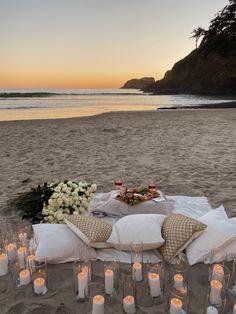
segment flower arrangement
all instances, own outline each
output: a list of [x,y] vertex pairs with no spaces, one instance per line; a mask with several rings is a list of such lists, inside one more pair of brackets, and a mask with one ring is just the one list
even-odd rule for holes
[[30,220],[33,223],[64,223],[64,214],[70,214],[77,215],[81,214],[87,210],[89,203],[97,189],[96,184],[89,184],[85,182],[78,182],[80,183],[64,180],[66,181],[55,183],[45,183],[41,186],[32,189],[31,191],[21,194],[17,200],[15,200],[14,204],[17,208],[22,209],[24,213],[22,218]]

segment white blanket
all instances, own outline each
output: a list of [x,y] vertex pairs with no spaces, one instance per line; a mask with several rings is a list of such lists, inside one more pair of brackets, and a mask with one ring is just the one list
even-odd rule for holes
[[[212,208],[209,203],[207,197],[199,197],[177,196],[167,196],[166,194],[166,198],[173,203],[174,207],[172,214],[182,214],[194,218],[198,218],[202,216],[208,212],[212,210]],[[96,250],[98,259],[103,260],[107,260],[118,259],[122,262],[129,263],[131,262],[131,257],[130,253],[118,251],[114,249],[100,249]],[[148,251],[144,253],[144,262],[153,262],[151,263],[159,262],[161,258],[156,249],[153,251]],[[120,218],[108,217],[104,217],[103,219],[112,224],[113,224]],[[97,198],[102,200],[99,197]]]

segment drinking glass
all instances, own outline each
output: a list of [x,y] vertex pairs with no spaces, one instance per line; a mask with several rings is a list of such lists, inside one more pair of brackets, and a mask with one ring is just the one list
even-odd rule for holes
[[34,271],[30,271],[32,283],[32,289],[35,295],[45,295],[48,291],[48,284],[47,265],[47,259],[44,257],[37,257],[36,261],[35,259]]

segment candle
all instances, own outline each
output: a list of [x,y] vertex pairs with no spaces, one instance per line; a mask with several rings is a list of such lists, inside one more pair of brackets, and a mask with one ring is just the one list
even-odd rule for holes
[[30,271],[33,272],[35,271],[35,256],[33,255],[29,255],[27,258]]
[[150,293],[152,297],[156,297],[160,296],[161,292],[160,283],[160,278],[158,274],[154,273],[148,273],[148,280],[150,289]]
[[142,276],[142,264],[138,262],[136,262],[133,264],[132,271],[133,280],[138,281],[142,281],[143,277]]
[[109,269],[108,268],[105,272],[105,293],[109,295],[111,295],[113,291],[114,285],[114,274],[113,270]]
[[175,274],[174,279],[174,288],[178,290],[184,290],[184,284],[183,279],[184,279],[182,275],[180,274]]
[[101,295],[97,295],[93,297],[92,314],[104,314],[104,297]]
[[82,269],[83,272],[87,273],[88,277],[88,281],[91,281],[91,268],[88,266],[83,266]]
[[233,309],[233,314],[236,314],[236,304],[234,304]]
[[19,275],[20,277],[20,283],[21,285],[25,285],[29,284],[31,280],[30,275],[30,273],[28,269],[24,269],[26,270],[22,270]]
[[210,303],[213,305],[221,305],[222,299],[221,301],[221,297],[222,283],[218,280],[213,280],[211,281],[210,296]]
[[218,314],[218,310],[214,307],[213,306],[209,306],[207,309],[207,310],[206,314]]
[[176,298],[172,298],[171,300],[170,309],[170,314],[182,314],[182,301],[180,299]]
[[9,261],[13,261],[15,257],[16,249],[14,244],[13,243],[9,243],[6,248],[8,256]]
[[130,314],[134,314],[136,311],[135,306],[134,297],[130,295],[126,296],[123,300],[123,308],[125,312],[125,313]]
[[23,247],[21,247],[17,250],[18,260],[19,258],[20,267],[24,267],[25,266],[25,262],[26,248],[22,246]]
[[224,270],[222,266],[218,264],[216,264],[213,266],[212,275],[212,280],[220,280],[218,281],[223,282],[224,276]]
[[78,274],[78,297],[81,298],[85,298],[85,295],[88,283],[88,272],[83,271]]
[[0,253],[0,276],[6,275],[8,272],[8,257],[6,253],[2,253],[1,255]]
[[42,294],[44,295],[47,291],[46,282],[45,284],[45,279],[41,277],[39,277],[35,279],[33,283],[34,288],[34,292],[37,294]]

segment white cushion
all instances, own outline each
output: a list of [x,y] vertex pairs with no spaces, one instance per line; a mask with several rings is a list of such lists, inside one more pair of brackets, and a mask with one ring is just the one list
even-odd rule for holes
[[188,260],[190,265],[205,261],[206,259],[210,259],[212,251],[217,251],[227,246],[235,240],[236,233],[236,229],[235,225],[231,223],[225,211],[223,206],[222,206],[206,214],[198,219],[201,222],[207,225],[207,227],[200,236],[196,239],[186,248],[186,252]]
[[113,225],[113,229],[110,237],[107,241],[111,246],[119,250],[125,250],[123,251],[131,250],[131,242],[143,242],[143,250],[148,250],[155,249],[159,247],[164,243],[164,239],[162,238],[161,231],[162,225],[166,217],[165,215],[153,214],[139,214],[137,215],[132,215],[126,216],[122,218],[117,222]]
[[[79,253],[79,248],[86,248],[87,246],[75,233],[70,230],[66,224],[37,224],[33,226],[37,248],[36,251],[36,258],[42,256],[46,257],[49,263],[62,263],[67,262],[74,261],[80,258]],[[90,247],[88,252],[91,259],[96,259],[96,251]]]

